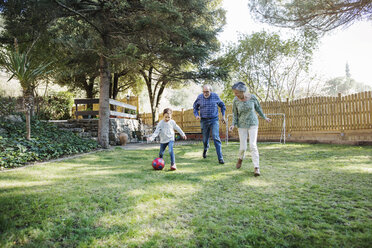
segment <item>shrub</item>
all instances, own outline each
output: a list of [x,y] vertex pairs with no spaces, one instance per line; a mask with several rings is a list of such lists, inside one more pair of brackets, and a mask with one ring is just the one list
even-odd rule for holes
[[25,140],[25,122],[13,122],[0,120],[0,127],[1,131],[0,142],[0,167],[7,168],[19,167],[24,165],[29,162],[46,160],[60,157],[66,155],[87,152],[97,148],[98,146],[96,141],[89,139],[84,139],[69,131],[61,130],[57,128],[54,124],[38,120],[33,120],[31,124],[32,136],[31,140]]
[[58,92],[45,97],[37,98],[36,103],[37,107],[36,108],[36,115],[38,119],[45,120],[65,120],[71,118],[71,111],[73,104],[73,95],[69,92]]
[[16,114],[17,104],[17,99],[13,97],[0,97],[0,117],[11,115],[12,115]]

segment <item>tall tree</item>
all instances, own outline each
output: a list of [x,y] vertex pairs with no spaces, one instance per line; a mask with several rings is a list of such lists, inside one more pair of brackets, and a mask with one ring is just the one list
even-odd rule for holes
[[58,0],[53,1],[69,15],[82,23],[89,24],[96,33],[98,38],[97,43],[93,45],[92,49],[99,55],[100,79],[100,99],[98,141],[103,148],[109,148],[109,93],[111,78],[111,59],[121,53],[128,46],[130,38],[133,34],[143,29],[142,25],[138,25],[138,21],[142,19],[143,11],[143,7],[141,1],[118,1],[114,0],[104,1],[98,0],[94,1],[82,1],[76,0],[72,1]]
[[[54,76],[58,84],[74,89],[79,89],[85,91],[87,99],[95,97],[99,90],[95,79],[99,77],[99,56],[94,48],[96,43],[100,43],[100,38],[97,33],[89,24],[73,18],[62,18],[49,27],[49,31],[54,37],[52,41],[55,45],[56,51],[60,61],[57,72]],[[115,99],[119,93],[127,90],[132,87],[136,87],[136,82],[134,79],[133,70],[131,70],[131,64],[121,56],[115,57],[110,57],[111,62],[112,78],[109,90],[109,97]]]
[[296,0],[283,1],[281,0],[253,0],[248,2],[252,13],[260,20],[275,25],[284,27],[299,28],[299,27],[308,28],[323,32],[326,32],[342,26],[348,26],[356,21],[365,20],[372,20],[372,0],[310,0],[312,1]]
[[[138,72],[149,82],[153,82],[154,69],[162,75],[156,78],[160,97],[166,85],[178,79],[181,73],[176,71],[185,67],[185,65],[202,63],[216,46],[217,42],[216,35],[220,28],[220,20],[223,20],[223,12],[214,5],[221,1],[205,0],[179,1],[126,1],[120,2],[115,0],[105,1],[70,1],[54,0],[57,4],[76,18],[89,24],[95,29],[100,39],[97,48],[97,52],[100,57],[100,114],[99,141],[103,147],[108,147],[108,101],[111,77],[112,63],[128,56],[136,57],[139,62]],[[159,96],[155,103],[159,101]]]
[[246,82],[250,92],[255,94],[262,100],[281,100],[288,97],[293,99],[297,87],[300,81],[300,76],[304,73],[306,73],[312,57],[312,52],[317,43],[317,38],[310,33],[305,33],[294,38],[286,40],[281,39],[278,34],[262,31],[248,35],[242,36],[236,45],[232,45],[225,56],[218,61],[231,70],[231,79]]
[[159,34],[159,29],[153,29],[137,38],[139,42],[138,66],[138,70],[146,85],[151,107],[152,117],[154,123],[160,101],[165,88],[185,83],[189,80],[196,80],[209,77],[212,74],[199,70],[204,64],[210,56],[212,52],[217,51],[219,44],[216,36],[224,23],[224,12],[218,5],[218,1],[201,0],[197,1],[173,1],[171,5],[170,2],[153,1],[146,7],[147,13],[151,9],[153,13],[148,15],[147,21],[154,27],[161,27]]
[[[109,90],[111,78],[111,58],[126,49],[133,34],[145,28],[140,22],[144,19],[143,10],[143,5],[146,1],[135,0],[131,1],[101,0],[84,1],[78,0],[55,0],[51,1],[43,0],[33,0],[27,1],[9,0],[0,2],[1,10],[6,18],[6,28],[14,33],[21,34],[20,30],[25,29],[22,25],[27,23],[23,41],[36,35],[31,32],[27,32],[27,27],[39,34],[46,39],[45,45],[52,44],[48,38],[50,34],[48,28],[56,22],[61,21],[62,24],[68,25],[69,23],[65,21],[72,18],[79,24],[85,28],[88,25],[91,30],[94,30],[94,40],[91,44],[90,50],[98,56],[99,60],[100,86],[100,114],[98,136],[98,140],[103,148],[109,148],[109,139],[108,135],[109,127]],[[40,53],[51,55],[54,53]]]
[[49,27],[48,31],[53,37],[52,41],[55,48],[55,54],[58,54],[59,63],[56,65],[56,69],[54,75],[55,84],[56,83],[62,86],[66,86],[72,90],[80,90],[84,91],[87,98],[94,98],[99,92],[99,86],[96,81],[99,76],[99,56],[93,48],[98,39],[95,31],[87,24],[72,18],[63,18],[55,22]]

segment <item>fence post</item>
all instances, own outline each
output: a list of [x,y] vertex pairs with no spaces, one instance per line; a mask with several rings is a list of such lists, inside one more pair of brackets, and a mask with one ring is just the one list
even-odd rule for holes
[[75,114],[74,112],[76,119],[78,119],[78,115],[77,117],[76,113],[78,110],[78,105],[79,104],[75,103]]
[[286,124],[288,128],[289,126],[288,130],[287,134],[288,133],[290,136],[292,132],[291,127],[292,129],[292,119],[291,121],[292,115],[290,109],[289,102],[289,98],[286,98],[286,106],[287,112],[285,112],[286,118],[288,115],[288,122]]
[[370,112],[368,116],[370,117],[368,117],[368,121],[369,125],[368,128],[372,128],[372,95],[371,97],[372,93],[371,91],[369,92],[367,92],[366,95],[367,105],[369,105],[369,110]]
[[340,135],[342,135],[344,127],[343,114],[342,101],[341,97],[341,93],[338,93],[337,101],[338,101],[338,129],[340,133]]

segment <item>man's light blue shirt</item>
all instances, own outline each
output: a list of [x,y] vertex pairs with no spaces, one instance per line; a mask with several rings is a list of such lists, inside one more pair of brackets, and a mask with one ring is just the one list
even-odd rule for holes
[[193,112],[195,116],[195,117],[200,116],[202,118],[218,118],[218,107],[220,107],[222,115],[223,116],[225,116],[226,106],[216,93],[212,92],[208,98],[205,98],[203,94],[198,95],[198,96],[193,105]]

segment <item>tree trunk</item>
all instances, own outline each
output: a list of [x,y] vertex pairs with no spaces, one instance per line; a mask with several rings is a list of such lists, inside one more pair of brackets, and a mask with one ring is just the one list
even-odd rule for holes
[[109,67],[109,63],[105,57],[102,54],[100,57],[100,86],[99,109],[99,118],[98,137],[98,141],[102,148],[106,149],[109,148],[109,111],[110,113],[109,106],[109,95],[110,81],[111,75]]
[[[95,97],[94,90],[94,83],[95,77],[91,77],[90,79],[89,77],[88,83],[86,83],[86,79],[84,79],[85,83],[84,86],[85,84],[86,97],[89,99],[93,99]],[[93,104],[87,104],[87,109],[93,110]]]
[[26,139],[29,140],[31,139],[31,110],[33,103],[32,91],[31,93],[30,90],[26,89],[24,90],[23,91],[23,103],[25,115],[26,123]]
[[[95,77],[91,77],[90,79],[89,77],[88,83],[84,85],[86,86],[85,87],[86,97],[90,99],[95,97],[94,86]],[[85,79],[84,79],[85,81],[87,80]]]
[[155,124],[155,119],[157,114],[156,107],[154,110],[151,106],[152,118],[152,125],[154,128]]
[[[114,75],[112,86],[110,89],[113,92],[110,92],[110,97],[114,98],[112,99],[117,99],[117,97],[119,93],[120,92],[122,87],[119,87],[119,78],[124,76],[128,74],[129,73],[129,69],[125,69],[119,72],[115,72]],[[129,88],[128,86],[127,88]],[[125,90],[125,87],[124,88]]]
[[119,92],[118,88],[118,84],[119,78],[120,77],[118,73],[114,73],[113,85],[112,90],[112,98],[115,99],[116,99]]

